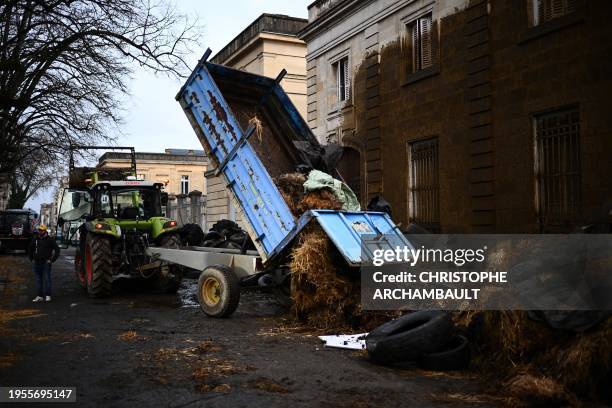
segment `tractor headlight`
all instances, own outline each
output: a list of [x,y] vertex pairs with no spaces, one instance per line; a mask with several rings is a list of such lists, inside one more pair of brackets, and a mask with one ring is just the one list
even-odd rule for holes
[[96,223],[95,225],[95,229],[98,230],[109,231],[111,230],[111,226],[109,224],[101,223]]
[[168,229],[177,227],[177,221],[173,220],[164,223],[163,227],[164,229]]

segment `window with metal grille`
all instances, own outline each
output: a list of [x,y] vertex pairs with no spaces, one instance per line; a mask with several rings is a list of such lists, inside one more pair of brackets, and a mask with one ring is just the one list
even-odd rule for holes
[[416,142],[409,143],[409,203],[410,221],[417,223],[433,231],[438,231],[440,219],[439,212],[439,181],[438,138],[435,138]]
[[428,14],[415,20],[407,26],[408,27],[410,38],[410,46],[412,53],[411,72],[416,72],[423,69],[431,67],[433,64],[432,37],[432,14]]
[[532,8],[532,22],[533,27],[556,18],[561,17],[576,11],[576,6],[577,0],[530,0]]
[[576,219],[579,213],[581,197],[581,166],[580,143],[580,125],[578,109],[568,109],[540,115],[534,116],[535,150],[536,198],[538,219],[541,229],[552,226],[559,226],[572,224]]
[[187,175],[182,175],[181,178],[181,194],[188,194],[189,192],[189,176]]
[[350,78],[349,61],[348,57],[344,57],[334,64],[334,68],[336,73],[337,93],[337,101],[340,102],[347,101],[350,97]]

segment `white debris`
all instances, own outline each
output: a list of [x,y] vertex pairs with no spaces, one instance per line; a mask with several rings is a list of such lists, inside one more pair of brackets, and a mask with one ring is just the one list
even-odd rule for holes
[[319,339],[324,343],[326,347],[340,348],[345,349],[361,350],[366,348],[365,339],[368,333],[360,333],[362,334],[345,335],[341,335],[319,336]]

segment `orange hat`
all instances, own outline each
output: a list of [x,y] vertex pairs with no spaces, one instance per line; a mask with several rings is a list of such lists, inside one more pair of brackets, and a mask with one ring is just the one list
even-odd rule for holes
[[36,228],[40,231],[44,231],[46,232],[48,231],[47,227],[43,224],[41,224]]

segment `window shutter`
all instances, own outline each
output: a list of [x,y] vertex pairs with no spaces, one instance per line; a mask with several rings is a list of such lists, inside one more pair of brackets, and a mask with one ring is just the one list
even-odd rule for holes
[[345,92],[344,99],[347,100],[350,98],[350,83],[351,83],[350,79],[349,66],[349,62],[348,58],[347,58],[343,60],[344,68],[344,79],[343,77],[344,82],[344,86]]
[[541,23],[547,21],[551,20],[551,1],[554,1],[552,0],[540,0],[540,9],[541,9],[539,22]]
[[339,103],[342,99],[341,98],[341,62],[339,62],[335,64],[336,68],[336,92],[337,94],[336,99]]
[[564,0],[551,0],[551,8],[550,6],[551,12],[551,18],[556,18],[564,15]]
[[419,20],[420,24],[421,32],[421,69],[429,67],[432,65],[432,16],[425,16]]
[[413,61],[412,66],[412,71],[415,72],[420,69],[420,47],[421,49],[419,38],[419,34],[420,28],[419,20],[416,20],[411,29],[412,33],[412,51],[413,53],[412,58]]

